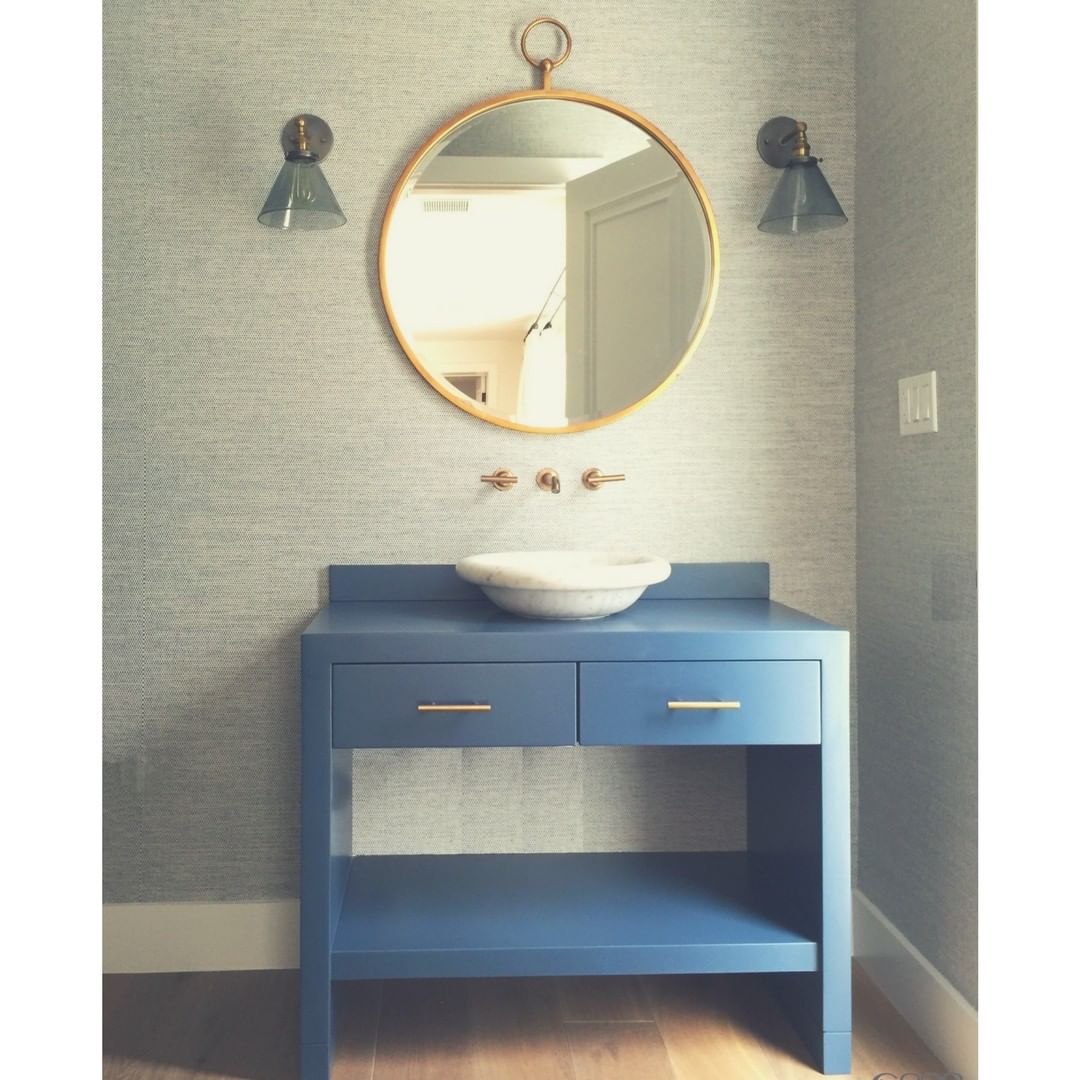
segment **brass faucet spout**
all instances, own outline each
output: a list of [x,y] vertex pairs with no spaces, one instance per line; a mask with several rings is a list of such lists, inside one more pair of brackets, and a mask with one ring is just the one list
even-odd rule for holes
[[561,492],[561,485],[558,473],[553,469],[547,468],[539,471],[536,476],[536,483],[540,488],[553,494],[557,494]]

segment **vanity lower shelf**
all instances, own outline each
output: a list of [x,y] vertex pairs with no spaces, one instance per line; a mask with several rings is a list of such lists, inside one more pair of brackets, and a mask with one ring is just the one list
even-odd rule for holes
[[663,853],[360,856],[350,859],[348,883],[333,940],[330,970],[333,979],[531,975],[816,971],[819,945],[774,911],[784,888],[769,887],[746,853]]

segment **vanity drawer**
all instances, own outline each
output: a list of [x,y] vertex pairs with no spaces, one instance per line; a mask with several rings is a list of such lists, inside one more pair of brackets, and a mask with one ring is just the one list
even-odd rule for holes
[[820,666],[818,661],[699,661],[691,662],[600,662],[580,664],[580,740],[581,744],[686,745],[814,744],[820,742]]
[[333,669],[333,745],[338,748],[567,745],[576,743],[576,672],[574,663],[470,663],[456,664],[338,664]]

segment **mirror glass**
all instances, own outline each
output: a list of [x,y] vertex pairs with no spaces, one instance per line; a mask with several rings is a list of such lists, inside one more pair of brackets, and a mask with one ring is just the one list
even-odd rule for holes
[[578,430],[612,420],[658,390],[688,356],[704,328],[715,290],[715,228],[704,196],[656,131],[588,101],[531,97],[496,105],[454,126],[425,151],[402,179],[385,221],[381,267],[383,295],[394,329],[410,358],[436,389],[468,411],[505,426],[544,431]]

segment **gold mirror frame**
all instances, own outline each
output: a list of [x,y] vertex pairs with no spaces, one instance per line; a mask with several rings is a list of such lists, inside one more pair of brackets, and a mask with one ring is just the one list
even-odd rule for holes
[[[717,294],[719,277],[719,242],[715,218],[703,185],[687,159],[669,138],[648,120],[622,105],[592,94],[570,90],[547,88],[514,92],[481,102],[451,120],[436,131],[411,158],[394,187],[383,218],[379,250],[379,276],[381,296],[390,325],[405,354],[427,383],[455,406],[480,419],[504,428],[539,434],[569,434],[599,427],[627,416],[656,397],[674,381],[694,353],[710,322]],[[560,100],[580,103],[603,109],[629,121],[643,130],[671,155],[689,181],[702,209],[707,227],[711,263],[707,296],[700,321],[683,355],[665,379],[646,395],[620,411],[598,418],[559,427],[547,427],[523,424],[486,412],[453,393],[429,372],[409,343],[394,313],[386,277],[386,256],[391,219],[404,191],[419,165],[432,149],[466,123],[503,105],[530,100]],[[545,60],[545,81],[551,76]]]

